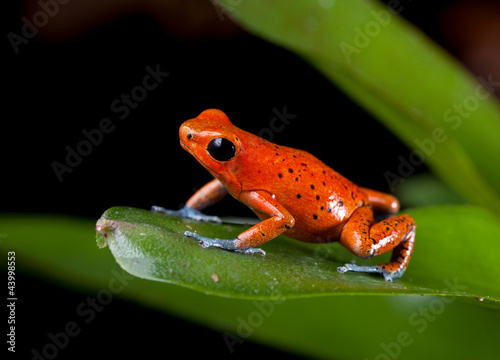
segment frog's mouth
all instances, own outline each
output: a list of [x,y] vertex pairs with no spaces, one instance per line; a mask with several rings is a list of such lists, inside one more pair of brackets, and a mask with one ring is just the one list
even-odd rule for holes
[[183,139],[178,140],[180,141],[180,144],[183,149],[187,151],[193,155],[194,155],[190,148],[181,140]]
[[181,147],[189,153],[204,167],[210,172],[215,175],[218,175],[218,173],[210,167],[196,155],[196,153],[185,143],[180,138],[180,143]]

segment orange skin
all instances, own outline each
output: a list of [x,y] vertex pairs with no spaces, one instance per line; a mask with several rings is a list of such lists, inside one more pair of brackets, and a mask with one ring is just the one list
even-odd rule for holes
[[[200,211],[223,198],[227,193],[251,208],[262,221],[243,232],[234,239],[211,239],[186,231],[186,235],[197,238],[203,247],[214,246],[245,253],[265,252],[254,248],[286,232],[287,236],[302,241],[316,243],[338,241],[356,255],[365,259],[394,249],[390,262],[373,266],[358,266],[350,263],[338,268],[338,272],[353,271],[381,273],[387,282],[401,276],[406,269],[413,250],[415,237],[415,221],[408,215],[395,216],[374,224],[373,212],[395,213],[400,209],[398,200],[390,195],[357,186],[312,155],[304,151],[274,144],[234,126],[221,110],[210,109],[203,112],[197,117],[182,123],[179,133],[181,146],[195,157],[215,178],[195,193],[181,210],[175,211],[154,207],[153,211],[190,217],[201,220],[217,220],[217,218],[204,216]],[[226,139],[220,147],[210,141],[218,138]]]

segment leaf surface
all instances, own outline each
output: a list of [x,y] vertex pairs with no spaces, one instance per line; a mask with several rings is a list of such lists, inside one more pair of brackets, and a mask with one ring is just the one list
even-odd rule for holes
[[414,253],[408,269],[403,277],[391,283],[385,282],[382,277],[370,274],[354,273],[339,274],[336,269],[346,262],[367,263],[380,263],[388,260],[388,254],[368,260],[362,260],[351,254],[337,243],[321,244],[307,244],[282,236],[263,245],[267,255],[244,255],[215,248],[204,249],[192,238],[184,237],[184,231],[196,232],[204,236],[223,238],[234,238],[247,227],[238,225],[207,223],[163,215],[129,207],[115,207],[106,211],[98,222],[98,242],[101,246],[108,245],[116,260],[124,269],[138,277],[177,284],[211,294],[241,298],[276,299],[326,295],[379,294],[417,294],[459,296],[485,299],[477,304],[500,306],[500,264],[495,260],[500,249],[498,238],[500,223],[495,217],[482,209],[465,206],[445,206],[417,209],[409,212],[417,221],[417,235]]
[[[165,311],[221,332],[220,341],[214,341],[214,348],[226,348],[228,354],[244,354],[246,340],[265,344],[309,357],[359,359],[392,358],[395,353],[406,359],[439,358],[469,359],[477,357],[479,351],[481,359],[497,359],[500,313],[494,301],[471,299],[458,301],[476,295],[470,285],[461,296],[374,296],[369,294],[356,296],[313,296],[272,300],[268,298],[246,300],[241,298],[213,296],[181,286],[138,278],[121,269],[109,251],[97,249],[94,241],[95,220],[55,215],[1,215],[0,220],[1,237],[0,248],[5,255],[7,251],[16,251],[16,271],[30,274],[85,293],[81,295],[83,301],[90,296],[96,297],[104,291],[112,291],[113,297],[121,297],[161,311]],[[447,269],[445,264],[440,264],[444,271],[443,278],[435,280],[436,288],[447,289],[447,278],[452,285],[462,290],[465,268],[456,273],[453,267]],[[445,210],[451,214],[459,212],[458,220],[479,216],[487,228],[497,226],[487,220],[492,216],[475,208],[457,208]],[[412,258],[412,266],[402,280],[411,281],[414,265],[423,260],[425,244],[415,248],[423,254]],[[433,228],[423,231],[419,215],[412,211],[419,225],[419,240],[425,238],[425,233],[433,233]],[[468,255],[479,264],[483,259],[473,258],[481,252],[479,248]],[[72,320],[84,327],[85,319],[73,315]],[[169,332],[168,324],[161,324],[162,331]],[[368,284],[384,280],[373,277]],[[188,248],[198,249],[199,245],[191,243]],[[450,252],[450,260],[460,250]],[[350,279],[356,284],[356,277],[349,275]],[[226,279],[218,276],[220,284]],[[431,262],[423,265],[436,266]]]

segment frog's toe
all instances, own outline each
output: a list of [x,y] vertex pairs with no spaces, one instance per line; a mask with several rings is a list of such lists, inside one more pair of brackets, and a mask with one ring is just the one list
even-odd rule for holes
[[405,271],[397,271],[391,272],[386,270],[383,266],[375,265],[361,266],[354,264],[345,264],[345,265],[337,268],[337,272],[344,273],[348,271],[358,272],[375,273],[380,273],[384,277],[385,281],[389,282],[393,282],[393,279],[401,277]]
[[219,247],[224,248],[224,245],[228,246],[222,242],[222,239],[211,238],[202,236],[196,233],[188,231],[185,231],[183,235],[197,239],[199,241],[199,245],[203,247],[203,248],[214,247]]
[[198,240],[200,245],[205,248],[212,247],[216,247],[221,248],[226,250],[230,250],[234,251],[237,250],[235,243],[237,239],[222,239],[205,237],[193,232],[187,231],[184,234],[185,236],[192,237]]
[[178,210],[174,210],[166,209],[162,207],[158,206],[152,206],[151,211],[167,215],[180,217],[187,218],[199,221],[216,222],[220,223],[222,222],[220,218],[216,216],[212,216],[206,215],[201,212],[200,211],[188,206],[184,206],[184,207]]
[[344,273],[348,271],[361,272],[371,272],[380,273],[381,269],[377,266],[361,266],[354,264],[344,264],[346,265],[337,268],[337,272]]
[[158,206],[152,206],[151,209],[152,212],[175,216],[180,216],[179,214],[179,210],[172,210],[168,209]]
[[238,238],[232,239],[225,239],[211,238],[205,237],[193,232],[187,231],[184,234],[185,236],[192,237],[198,240],[200,245],[205,248],[212,247],[216,247],[232,251],[239,253],[247,254],[251,254],[258,253],[265,256],[265,252],[261,249],[255,248],[248,248],[244,249],[236,247],[236,242],[240,240]]
[[238,249],[234,251],[236,252],[246,254],[252,254],[257,253],[263,256],[267,255],[266,254],[265,251],[259,248],[250,248],[246,249]]

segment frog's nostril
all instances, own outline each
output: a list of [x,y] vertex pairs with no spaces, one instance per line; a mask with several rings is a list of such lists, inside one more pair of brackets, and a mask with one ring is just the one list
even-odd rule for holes
[[192,138],[192,134],[190,133],[187,134],[187,139],[191,139]]

